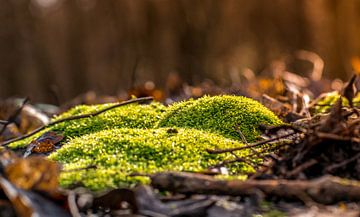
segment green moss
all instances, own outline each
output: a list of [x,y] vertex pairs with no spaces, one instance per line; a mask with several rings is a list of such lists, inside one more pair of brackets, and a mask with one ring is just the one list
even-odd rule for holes
[[[64,122],[53,126],[27,139],[11,144],[12,149],[13,148],[26,146],[34,139],[38,137],[47,131],[55,131],[64,135],[66,141],[73,138],[107,129],[122,128],[138,128],[145,129],[152,128],[160,119],[161,113],[167,110],[165,106],[156,102],[147,105],[131,104],[113,109],[94,117],[92,117]],[[103,104],[99,105],[80,105],[75,107],[55,118],[52,120],[58,120],[72,116],[92,113],[113,105],[114,104]]]
[[[90,165],[96,165],[98,169],[83,170],[79,171],[62,173],[61,178],[61,184],[65,187],[77,182],[81,183],[86,187],[95,190],[112,187],[126,186],[130,183],[137,183],[139,179],[127,176],[135,172],[151,174],[150,173],[169,170],[176,171],[198,171],[203,170],[226,159],[233,158],[230,154],[215,155],[206,153],[206,149],[240,147],[241,143],[218,135],[193,129],[173,129],[163,128],[161,129],[118,129],[106,130],[90,134],[73,139],[56,152],[49,156],[52,159],[58,161],[64,165],[64,169],[67,170],[86,167]],[[242,172],[252,170],[249,166],[240,163],[231,165],[230,171],[234,173]],[[247,153],[246,151],[242,151],[239,156]]]
[[181,127],[205,130],[222,135],[228,138],[237,139],[241,138],[235,127],[238,126],[240,130],[247,140],[247,141],[252,142],[256,140],[260,133],[258,129],[259,124],[277,125],[281,123],[281,120],[269,110],[257,101],[245,97],[237,96],[220,96],[210,97],[206,96],[199,99],[176,103],[168,108],[163,117],[160,121],[158,127]]
[[[319,100],[314,107],[314,114],[325,113],[329,112],[332,105],[339,99],[340,95],[337,91],[333,91],[335,92],[330,92],[328,93]],[[353,104],[358,107],[360,104],[360,93],[358,93],[353,99]],[[342,97],[342,102],[344,106],[349,106],[349,104],[348,100],[344,97]]]
[[[234,159],[233,154],[207,154],[206,149],[220,149],[238,147],[244,145],[239,142],[240,136],[234,127],[239,126],[241,131],[249,142],[255,141],[260,133],[258,129],[258,124],[267,124],[274,125],[282,123],[274,114],[258,102],[244,97],[232,96],[220,96],[216,97],[204,97],[197,100],[191,100],[175,104],[167,108],[159,103],[152,103],[148,105],[131,104],[110,110],[97,116],[76,120],[69,121],[52,126],[28,139],[12,144],[11,147],[17,147],[24,146],[47,131],[55,131],[64,135],[65,139],[61,148],[48,157],[63,164],[65,170],[85,168],[91,165],[97,165],[96,169],[79,170],[71,172],[62,172],[61,177],[61,185],[65,187],[71,186],[75,183],[80,183],[86,187],[95,190],[114,187],[125,186],[140,182],[147,182],[148,178],[130,177],[129,174],[138,172],[148,174],[156,172],[169,170],[174,171],[201,171],[224,160]],[[105,105],[78,106],[55,118],[57,120],[75,115],[88,114],[108,107],[113,104],[103,104]],[[228,165],[231,175],[240,176],[253,170],[250,166],[239,163]],[[240,157],[248,153],[247,149],[235,154]],[[255,163],[261,160],[253,159]]]

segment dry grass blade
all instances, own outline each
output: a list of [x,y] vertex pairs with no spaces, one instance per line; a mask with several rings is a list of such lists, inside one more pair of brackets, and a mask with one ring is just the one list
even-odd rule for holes
[[207,152],[213,154],[218,154],[231,152],[238,151],[246,149],[249,149],[261,146],[269,143],[272,142],[282,139],[287,138],[294,135],[298,133],[299,132],[293,132],[289,133],[272,138],[265,140],[261,141],[251,144],[240,147],[232,148],[228,149],[214,150],[208,149]]

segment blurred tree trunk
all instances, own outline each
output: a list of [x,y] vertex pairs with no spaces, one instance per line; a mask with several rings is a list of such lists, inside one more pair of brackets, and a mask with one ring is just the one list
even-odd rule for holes
[[[83,12],[79,9],[78,1],[66,0],[64,6],[67,13],[66,22],[68,28],[67,31],[67,57],[68,63],[71,67],[67,70],[69,70],[71,82],[68,88],[72,89],[71,90],[72,96],[73,98],[77,93],[81,93],[85,91],[89,88],[87,85],[89,78],[86,73],[86,68],[87,64],[86,55],[84,51],[84,43],[86,42],[88,34],[90,34],[84,27]],[[97,79],[96,77],[92,79]]]
[[273,60],[283,59],[288,63],[288,70],[301,74],[307,74],[311,68],[311,64],[298,61],[293,53],[300,49],[305,49],[319,54],[325,61],[324,76],[347,78],[351,72],[350,58],[360,55],[360,42],[358,38],[360,31],[360,1],[356,0],[337,1],[331,0],[299,0],[295,1],[283,0],[264,1],[230,0],[152,0],[144,1],[122,0],[57,0],[45,2],[38,0],[3,0],[0,9],[0,76],[0,97],[7,97],[13,95],[24,96],[29,95],[36,101],[56,102],[49,90],[58,87],[57,95],[63,102],[90,89],[102,93],[113,95],[150,80],[154,81],[160,88],[166,86],[165,82],[169,73],[176,72],[188,83],[196,84],[207,78],[214,79],[218,84],[227,85],[231,84],[231,73],[240,75],[245,68],[249,68],[256,72],[265,72]]
[[17,83],[17,74],[19,71],[19,62],[21,62],[20,50],[20,44],[18,43],[20,36],[19,29],[16,25],[16,19],[15,15],[16,5],[9,1],[2,1],[0,9],[0,50],[0,62],[1,60],[0,69],[0,73],[1,77],[0,82],[0,94],[3,96],[7,96],[16,94],[17,90],[12,86]]

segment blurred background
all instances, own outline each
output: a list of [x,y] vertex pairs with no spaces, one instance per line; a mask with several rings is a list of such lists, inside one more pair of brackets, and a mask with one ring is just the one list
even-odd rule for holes
[[290,71],[301,76],[307,76],[313,72],[315,82],[322,77],[347,79],[351,74],[350,60],[360,54],[360,0],[237,0],[35,0],[1,0],[0,13],[0,99],[15,96],[29,96],[33,101],[61,104],[80,94],[91,90],[101,94],[121,96],[143,85],[150,88],[157,88],[165,93],[173,91],[184,83],[195,86],[205,81],[211,86],[227,87],[239,82],[243,79],[256,79],[256,76],[279,70]]

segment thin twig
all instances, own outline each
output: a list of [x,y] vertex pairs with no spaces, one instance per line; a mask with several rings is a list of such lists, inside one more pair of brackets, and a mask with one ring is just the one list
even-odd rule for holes
[[360,139],[355,137],[341,136],[335,134],[329,133],[320,132],[316,132],[316,136],[322,139],[328,139],[340,141],[351,142],[355,142],[359,143],[360,141]]
[[359,157],[360,159],[360,153],[359,153],[354,156],[348,159],[336,164],[331,165],[325,168],[325,171],[328,172],[332,172],[334,170],[344,166],[358,159]]
[[[235,129],[239,134],[242,140],[242,143],[243,141],[246,145],[250,145],[249,144],[246,139],[246,138],[242,132],[241,133],[240,127],[238,124],[235,128]],[[253,148],[250,148],[252,152],[256,154],[258,156],[261,154]],[[231,152],[231,154],[232,154],[238,158],[234,152]]]
[[250,164],[249,161],[243,158],[239,157],[237,157],[237,158],[229,160],[225,160],[221,162],[211,166],[210,168],[217,168],[222,167],[226,165],[238,162],[243,162],[249,164]]
[[0,120],[0,124],[7,125],[5,124],[9,124],[9,121],[4,120]]
[[[260,159],[264,159],[268,157],[269,157],[274,160],[278,160],[271,156],[272,152],[273,149],[268,149],[264,155],[264,153],[260,153],[256,151],[251,154],[247,155],[243,157],[239,157],[231,152],[229,153],[235,155],[235,158],[233,159],[225,160],[214,165],[209,168],[217,168],[230,164],[238,162],[243,162],[249,164],[255,164],[258,166],[268,166],[260,163],[255,163],[250,160],[256,158]],[[284,146],[284,144],[279,145],[282,146]],[[278,148],[280,147],[275,147]]]
[[64,122],[68,121],[75,120],[92,117],[99,115],[107,111],[114,109],[118,107],[127,105],[133,103],[145,102],[148,101],[153,100],[153,97],[144,97],[140,98],[137,98],[122,102],[119,103],[104,109],[98,111],[93,113],[86,114],[74,116],[57,120],[46,125],[44,125],[25,135],[9,140],[6,141],[0,144],[0,146],[6,146],[14,142],[22,140],[31,136],[51,126]]
[[93,169],[97,169],[97,165],[88,165],[88,166],[80,168],[76,168],[67,170],[61,170],[62,173],[68,173],[81,171],[86,170]]
[[260,146],[268,143],[271,142],[288,137],[293,135],[297,133],[298,132],[292,132],[287,134],[286,134],[276,137],[261,141],[248,145],[240,147],[225,149],[215,150],[207,149],[207,152],[211,154],[218,154],[230,152],[237,151],[245,149],[247,149]]
[[319,162],[315,159],[312,159],[308,161],[295,168],[287,173],[286,176],[289,178],[293,177],[297,175],[303,171],[314,165],[318,163]]

